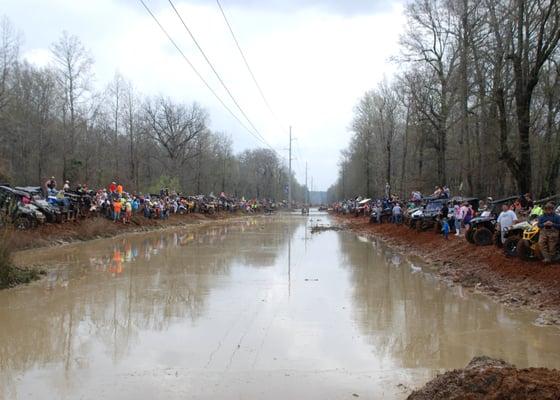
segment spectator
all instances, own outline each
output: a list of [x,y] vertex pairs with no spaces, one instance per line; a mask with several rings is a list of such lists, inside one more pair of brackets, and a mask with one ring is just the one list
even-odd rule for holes
[[516,223],[518,222],[516,214],[510,208],[507,204],[502,204],[502,211],[499,215],[497,221],[499,231],[500,229],[502,243],[506,242],[505,241],[505,234],[508,229]]
[[47,193],[48,196],[56,196],[56,193],[57,183],[54,176],[53,176],[48,180],[46,181],[45,186]]
[[393,220],[393,222],[397,224],[401,224],[402,222],[402,209],[399,203],[395,203],[395,204],[392,210]]
[[550,263],[556,254],[556,248],[558,240],[560,227],[560,216],[554,213],[555,206],[551,203],[547,203],[544,209],[544,215],[540,216],[538,221],[538,225],[541,230],[539,236],[539,244],[543,257],[545,263]]
[[445,239],[447,240],[449,239],[448,234],[449,236],[450,227],[447,218],[443,218],[442,225],[442,231]]
[[463,210],[461,206],[457,203],[455,203],[454,208],[454,223],[456,232],[455,236],[460,236],[461,234],[461,227],[464,215],[463,214]]

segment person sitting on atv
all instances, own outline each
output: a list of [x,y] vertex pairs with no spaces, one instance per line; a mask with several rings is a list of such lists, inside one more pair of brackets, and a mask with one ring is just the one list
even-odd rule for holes
[[555,208],[554,204],[549,202],[545,206],[543,215],[539,217],[538,225],[541,230],[539,234],[539,245],[545,263],[550,263],[555,255],[560,229],[560,216],[554,212]]
[[544,211],[541,206],[537,204],[533,207],[532,208],[529,215],[529,219],[537,218],[543,215],[544,213]]
[[56,191],[57,183],[54,176],[53,176],[45,183],[45,187],[47,192],[47,196],[56,196]]

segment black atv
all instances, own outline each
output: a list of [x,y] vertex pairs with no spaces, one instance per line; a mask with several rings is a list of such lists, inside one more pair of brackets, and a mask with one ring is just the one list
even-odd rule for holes
[[501,239],[499,233],[496,232],[496,221],[501,209],[502,205],[510,203],[514,201],[519,197],[515,196],[506,198],[497,200],[490,203],[489,202],[488,209],[479,216],[472,219],[469,224],[469,229],[467,229],[465,236],[466,240],[470,243],[482,246],[492,244],[493,242],[497,245],[501,245]]
[[[390,222],[392,215],[392,208],[381,208],[380,212],[379,213],[379,223],[386,223]],[[378,209],[377,207],[373,207],[373,209],[370,215],[370,219],[369,222],[372,223],[377,223],[378,221]]]
[[415,229],[419,232],[430,229],[437,229],[438,225],[438,218],[444,205],[448,203],[450,200],[446,198],[425,198],[426,204],[422,207],[410,214],[409,227]]
[[29,197],[27,193],[16,190],[8,186],[0,186],[0,226],[12,224],[18,229],[29,229],[37,226],[45,222],[46,218],[39,210],[37,207],[32,204],[24,204],[22,201],[23,197]]
[[62,223],[63,217],[60,208],[50,203],[43,197],[41,187],[16,187],[15,189],[22,192],[27,193],[31,199],[31,203],[37,207],[45,216],[47,222],[52,223]]

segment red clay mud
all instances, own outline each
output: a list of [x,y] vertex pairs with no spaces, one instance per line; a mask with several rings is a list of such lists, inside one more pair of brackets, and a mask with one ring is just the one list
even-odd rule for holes
[[476,357],[463,369],[450,371],[436,377],[422,388],[413,392],[407,400],[440,400],[463,399],[476,400],[480,399],[491,400],[505,399],[512,400],[560,400],[560,371],[543,368],[536,368],[518,369],[514,366],[503,361],[484,357]]

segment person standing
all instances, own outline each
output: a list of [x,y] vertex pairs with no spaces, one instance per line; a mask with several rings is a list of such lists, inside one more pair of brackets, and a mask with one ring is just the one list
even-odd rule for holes
[[402,222],[402,209],[399,203],[397,201],[394,206],[392,210],[393,218],[393,222],[397,224],[401,224]]
[[460,236],[461,232],[461,227],[464,215],[463,216],[463,211],[461,206],[457,203],[455,203],[454,208],[454,223],[456,232],[455,236]]
[[554,213],[555,207],[553,203],[547,203],[544,210],[544,214],[538,218],[538,225],[541,230],[539,236],[539,244],[543,257],[545,263],[550,263],[555,256],[558,241],[560,226],[560,216]]
[[499,215],[497,219],[498,228],[501,234],[501,239],[502,245],[505,241],[505,234],[508,229],[516,223],[518,222],[517,215],[510,208],[507,204],[502,204],[502,211]]

